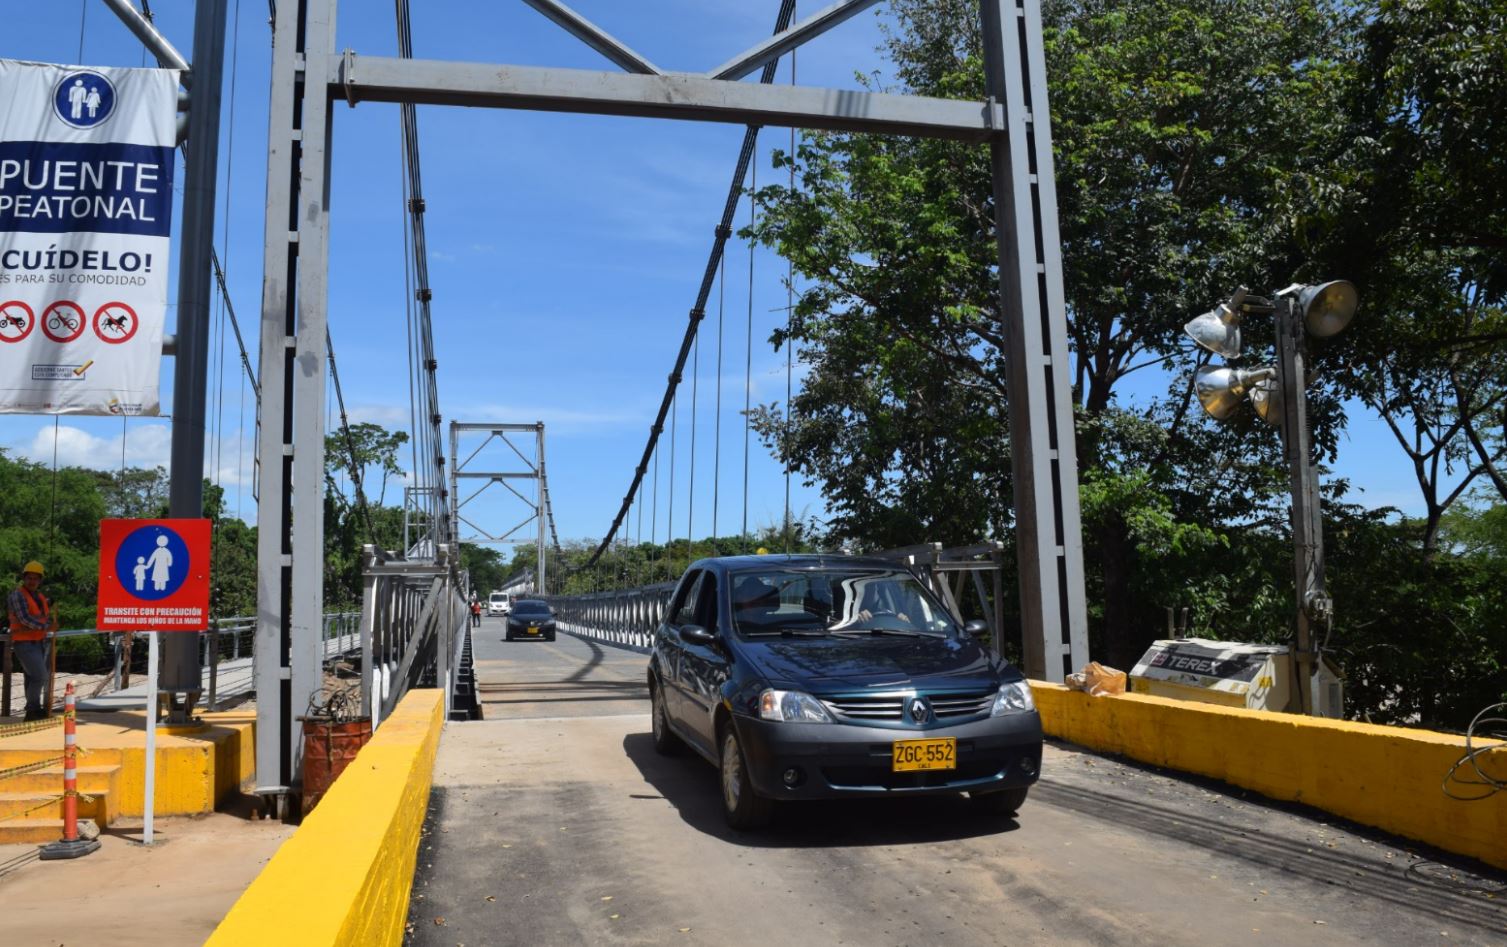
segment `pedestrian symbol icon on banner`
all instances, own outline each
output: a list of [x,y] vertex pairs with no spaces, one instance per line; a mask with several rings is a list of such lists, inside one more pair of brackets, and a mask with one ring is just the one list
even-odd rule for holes
[[135,598],[151,601],[164,598],[176,592],[190,571],[190,557],[186,544],[176,532],[166,526],[152,525],[140,528],[129,534],[121,544],[116,557],[116,574],[127,592]]
[[113,112],[115,103],[115,91],[111,82],[97,72],[81,71],[68,74],[58,85],[54,97],[55,112],[63,122],[75,128],[85,129],[94,127],[107,120]]

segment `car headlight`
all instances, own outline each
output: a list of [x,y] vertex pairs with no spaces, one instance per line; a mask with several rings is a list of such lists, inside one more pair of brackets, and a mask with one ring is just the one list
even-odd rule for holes
[[1028,682],[1020,681],[1002,685],[998,691],[991,712],[991,716],[999,716],[1007,714],[1031,711],[1035,710],[1034,699]]
[[810,722],[831,723],[832,718],[819,700],[803,692],[766,689],[759,696],[759,715],[762,719],[789,722]]

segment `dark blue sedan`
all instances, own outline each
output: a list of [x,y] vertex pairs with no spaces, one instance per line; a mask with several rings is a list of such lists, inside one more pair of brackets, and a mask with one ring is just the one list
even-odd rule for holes
[[980,809],[995,815],[1016,813],[1039,774],[1043,734],[1029,686],[1019,671],[997,658],[975,639],[983,623],[962,626],[914,574],[885,560],[832,556],[760,556],[708,559],[694,563],[682,578],[658,632],[649,669],[655,749],[672,754],[686,745],[719,768],[725,815],[730,826],[743,830],[765,823],[776,800],[966,792]]

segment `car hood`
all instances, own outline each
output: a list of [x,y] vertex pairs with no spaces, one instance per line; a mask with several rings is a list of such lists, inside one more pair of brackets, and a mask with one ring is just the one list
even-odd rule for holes
[[998,686],[1001,681],[1019,677],[972,640],[865,636],[850,638],[787,638],[744,641],[741,648],[773,686],[826,694],[857,690],[954,688],[988,690]]

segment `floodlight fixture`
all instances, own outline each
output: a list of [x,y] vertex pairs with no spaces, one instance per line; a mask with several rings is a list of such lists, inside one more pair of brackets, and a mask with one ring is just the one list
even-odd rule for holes
[[1241,351],[1240,308],[1249,292],[1245,287],[1238,288],[1227,303],[1222,303],[1215,308],[1192,319],[1184,327],[1185,333],[1203,348],[1227,358],[1239,358]]
[[1246,392],[1261,382],[1275,378],[1276,370],[1273,366],[1252,370],[1243,370],[1223,367],[1199,369],[1195,377],[1195,391],[1202,407],[1209,415],[1217,420],[1226,420],[1234,414]]
[[1269,378],[1255,384],[1249,391],[1247,396],[1257,414],[1262,420],[1275,427],[1281,427],[1283,419],[1284,400],[1282,396],[1282,389],[1277,379]]
[[1356,312],[1358,301],[1358,293],[1353,283],[1345,280],[1338,280],[1319,284],[1293,287],[1296,291],[1298,309],[1307,332],[1314,337],[1325,338],[1338,334],[1346,328]]

